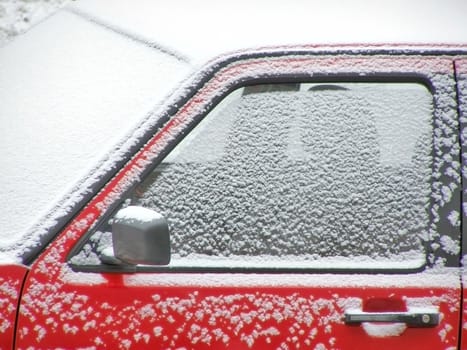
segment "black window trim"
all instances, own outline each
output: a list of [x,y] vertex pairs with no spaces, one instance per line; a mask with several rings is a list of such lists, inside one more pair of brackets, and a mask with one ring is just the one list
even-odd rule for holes
[[[222,94],[212,100],[205,112],[194,117],[192,122],[186,129],[185,135],[189,133],[218,103],[234,90],[244,86],[268,83],[309,83],[384,82],[398,83],[407,82],[424,84],[433,96],[435,89],[430,78],[421,73],[370,73],[363,75],[356,73],[336,73],[330,74],[318,73],[311,77],[305,74],[295,75],[284,74],[278,75],[266,75],[253,78],[245,78],[237,80]],[[69,264],[72,270],[82,272],[104,272],[127,273],[139,272],[148,273],[160,272],[181,273],[216,273],[220,272],[243,273],[335,273],[351,274],[366,273],[404,274],[420,272],[433,265],[428,259],[425,264],[416,268],[354,268],[350,269],[332,268],[303,268],[298,269],[276,268],[228,268],[224,267],[208,268],[174,267],[134,266],[81,265]],[[178,103],[167,111],[155,128],[148,131],[140,144],[134,147],[128,159],[142,147],[153,135],[161,127],[186,103],[194,96],[197,91],[216,75],[218,71],[234,61],[254,59],[272,56],[264,53],[257,55],[246,55],[223,61],[211,68],[210,74],[206,75],[192,91],[180,99]],[[80,238],[67,257],[67,261],[81,250],[88,239],[104,221],[108,221],[121,206],[124,199],[139,184],[135,183],[123,195],[120,200],[115,203],[101,216],[92,229]],[[170,143],[151,165],[143,171],[141,178],[145,178],[184,137],[180,135]],[[428,241],[425,245],[427,258],[431,254],[437,255],[430,246],[432,242]],[[116,174],[111,174],[98,184],[102,187]],[[282,52],[275,55],[284,57],[298,54],[295,52]],[[407,55],[399,53],[391,53],[388,57],[398,57]],[[314,52],[300,53],[309,56],[315,56]],[[357,57],[361,54],[352,54],[347,57]],[[456,190],[456,196],[460,196],[460,190]],[[373,56],[382,52],[371,52]],[[451,259],[458,262],[459,257]],[[435,100],[433,109],[437,108]],[[122,161],[122,167],[127,163]],[[315,55],[322,56],[322,52]]]

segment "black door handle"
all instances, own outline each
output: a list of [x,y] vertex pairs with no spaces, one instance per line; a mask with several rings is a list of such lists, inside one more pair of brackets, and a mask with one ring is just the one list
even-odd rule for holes
[[353,312],[345,312],[344,319],[345,324],[352,325],[358,325],[364,322],[398,323],[404,323],[411,327],[433,327],[439,324],[439,313],[430,311],[431,312],[382,312],[370,313],[357,311]]

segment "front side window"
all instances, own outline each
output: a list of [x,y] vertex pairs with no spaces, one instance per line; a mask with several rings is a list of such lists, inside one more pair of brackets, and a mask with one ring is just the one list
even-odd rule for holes
[[[126,203],[156,210],[168,220],[171,236],[172,258],[171,266],[230,267],[314,268],[383,267],[419,267],[425,263],[425,253],[421,238],[429,230],[433,139],[433,116],[432,95],[425,86],[417,83],[296,83],[290,84],[267,84],[243,87],[234,91],[212,110],[198,125],[155,169],[131,194]],[[104,227],[97,230],[79,255],[90,256],[110,243],[110,232]]]

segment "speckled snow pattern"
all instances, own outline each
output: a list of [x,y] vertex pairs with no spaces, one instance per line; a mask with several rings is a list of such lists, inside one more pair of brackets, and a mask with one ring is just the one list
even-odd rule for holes
[[[90,293],[92,284],[82,284],[86,280],[75,274],[74,282],[69,280],[74,274],[66,268],[50,271],[59,276],[54,282],[47,281],[50,277],[49,272],[38,270],[30,282],[30,287],[24,296],[21,314],[24,318],[19,327],[20,342],[33,339],[33,343],[40,347],[44,344],[63,346],[62,340],[69,336],[75,346],[97,348],[112,345],[119,349],[143,348],[150,345],[155,349],[162,349],[186,347],[200,349],[218,348],[257,349],[273,344],[276,349],[287,349],[322,345],[324,349],[337,349],[346,347],[336,335],[345,328],[342,317],[346,310],[362,309],[362,300],[357,297],[348,296],[348,292],[319,287],[320,276],[314,275],[316,296],[303,288],[296,291],[290,288],[274,292],[261,286],[261,276],[256,277],[256,289],[211,289],[201,286],[177,289],[157,285],[157,279],[145,284],[146,289],[132,289],[132,295],[128,299],[128,285],[122,277],[116,275],[103,279],[98,285],[103,293]],[[408,307],[440,309],[442,317],[451,318],[458,310],[457,292],[453,289],[441,295],[432,291],[430,297],[403,297]],[[372,325],[361,328],[372,338],[392,337],[395,331],[377,329]],[[457,337],[452,326],[447,326],[439,331],[439,341],[451,345]],[[202,275],[192,275],[191,279],[202,283]],[[404,276],[387,277],[396,281],[405,278]],[[444,274],[444,279],[448,280],[454,275]],[[393,290],[386,293],[393,295],[401,292]],[[62,253],[54,250],[50,256]]]
[[183,256],[194,253],[218,256],[243,255],[292,256],[296,255],[341,256],[369,255],[374,258],[420,249],[420,243],[416,238],[428,227],[429,217],[426,208],[429,202],[431,166],[431,95],[421,87],[409,89],[377,86],[348,86],[349,91],[295,92],[272,92],[246,95],[226,108],[200,132],[194,140],[182,148],[178,156],[162,164],[136,192],[134,204],[152,208],[169,219],[173,252]]
[[4,44],[18,35],[30,29],[34,25],[56,11],[70,1],[68,0],[22,0],[18,1],[12,0],[4,0],[0,2],[0,46],[3,46]]
[[[458,196],[460,179],[458,172],[460,166],[459,161],[459,150],[457,142],[458,123],[456,117],[454,80],[452,75],[446,75],[452,68],[451,60],[433,59],[429,63],[415,58],[410,58],[398,60],[389,60],[377,57],[372,60],[368,59],[349,59],[341,57],[337,58],[316,58],[307,70],[303,70],[308,58],[295,57],[287,59],[287,63],[272,59],[266,62],[261,60],[249,62],[249,65],[234,64],[221,70],[220,74],[204,89],[214,94],[218,94],[229,86],[229,82],[248,77],[257,77],[263,75],[263,69],[271,73],[307,74],[313,75],[318,74],[341,73],[351,71],[376,71],[382,69],[375,66],[384,67],[384,72],[391,72],[409,70],[428,70],[427,75],[433,82],[435,86],[433,99],[435,107],[434,135],[433,139],[434,159],[432,178],[432,197],[433,203],[430,210],[433,217],[431,226],[422,239],[439,241],[440,235],[446,235],[457,238],[459,227],[452,224],[452,218],[459,209],[455,204],[456,192]],[[191,105],[184,112],[191,114],[197,112],[190,110],[195,106]],[[434,251],[441,247],[441,243],[431,246]],[[441,211],[447,211],[448,215],[439,216]],[[200,104],[197,114],[204,110]],[[452,246],[446,254],[450,255],[453,251]],[[352,68],[349,68],[348,62],[352,62]],[[194,98],[198,102],[203,100]]]
[[[433,242],[428,249],[442,257],[438,264],[444,264],[445,257],[454,256],[458,253],[457,245],[459,232],[457,198],[460,190],[458,133],[458,122],[456,118],[454,78],[447,73],[452,71],[452,63],[449,59],[438,58],[425,61],[415,57],[395,59],[388,59],[383,57],[367,58],[322,57],[310,59],[306,57],[293,56],[286,59],[264,59],[252,60],[247,63],[234,63],[222,69],[174,118],[156,143],[149,145],[130,171],[124,175],[127,180],[120,182],[115,191],[102,201],[99,208],[103,210],[119,196],[119,192],[124,190],[136,179],[143,168],[159,155],[165,144],[169,142],[190,123],[208,108],[210,99],[224,92],[236,81],[260,76],[264,74],[300,74],[305,77],[320,74],[368,71],[399,72],[422,71],[433,83],[433,101],[435,109],[432,145],[434,154],[431,176],[418,168],[410,170],[415,174],[409,184],[394,171],[380,193],[389,188],[397,193],[400,198],[415,203],[412,210],[404,208],[402,216],[394,217],[394,222],[402,218],[411,224],[407,231],[399,228],[383,228],[384,232],[393,231],[389,242],[377,235],[373,224],[362,211],[350,209],[347,202],[338,204],[324,203],[322,207],[312,209],[321,213],[337,208],[354,221],[342,230],[350,234],[342,241],[348,243],[343,255],[356,250],[369,251],[368,241],[357,245],[353,239],[363,227],[376,241],[377,251],[388,255],[394,252],[394,242],[401,238],[401,250],[410,250],[415,242],[408,239],[415,231],[422,240]],[[254,187],[256,193],[274,193],[283,197],[284,202],[306,197],[288,181],[299,181],[285,171],[285,175],[277,174],[276,184],[268,184],[268,179],[251,172],[248,180],[238,179],[230,183],[220,174],[205,186],[198,186],[182,189],[200,199],[192,209],[175,195],[180,191],[178,181],[168,181],[166,190],[158,194],[167,201],[180,203],[174,206],[175,217],[171,222],[179,231],[175,230],[174,245],[181,255],[187,254],[185,235],[191,235],[190,245],[204,246],[204,253],[213,254],[231,253],[246,254],[268,250],[274,254],[285,251],[290,252],[290,242],[281,239],[281,233],[291,228],[300,233],[298,240],[304,240],[307,227],[312,226],[317,238],[319,230],[330,231],[323,227],[322,218],[318,223],[303,213],[300,200],[293,205],[283,205],[280,210],[270,211],[268,220],[253,223],[254,216],[249,214],[251,208],[250,201],[255,198],[259,200],[259,194],[250,199],[248,190],[242,195],[234,189]],[[270,244],[258,247],[246,240],[234,237],[233,226],[239,231],[258,225],[266,227],[270,223],[277,224],[268,232],[260,227],[254,234],[270,234]],[[360,186],[361,193],[350,196],[352,207],[358,206],[362,194],[371,196],[384,207],[388,205],[387,199],[377,195],[376,190]],[[246,120],[243,131],[232,137],[239,139],[252,132],[259,143],[267,142],[267,136],[261,136],[260,125],[252,125]],[[426,192],[427,177],[432,181],[429,210],[429,218],[421,207],[427,203],[419,198],[409,197],[409,193]],[[238,150],[230,150],[232,157],[240,158],[245,167],[240,166],[235,172],[257,168],[257,162],[250,153],[250,160]],[[230,204],[216,202],[218,197],[208,190],[223,181],[228,182],[220,191],[232,193]],[[324,240],[317,242],[317,253],[324,255],[334,253],[330,247],[336,232],[331,232]],[[216,227],[225,226],[215,237],[204,237],[199,222],[203,224],[214,222]],[[205,184],[206,171],[202,167],[190,170],[192,176],[199,182]],[[182,224],[178,213],[188,209],[194,213],[200,213],[206,217],[190,217],[188,221]],[[220,216],[219,211],[213,210],[206,212],[205,207],[221,208],[228,205],[233,208],[231,217]],[[284,129],[281,125],[273,125],[274,135],[268,135],[279,143]],[[269,167],[287,167],[285,159],[271,159]],[[322,180],[340,181],[337,175],[327,174]],[[268,109],[264,106],[260,120],[267,118]],[[291,225],[284,224],[283,217],[292,216]],[[426,164],[426,152],[417,162]],[[239,228],[238,217],[247,217]],[[261,204],[268,208],[268,200],[265,196]],[[165,211],[164,204],[159,203],[156,208]],[[324,186],[320,190],[309,195],[316,198]],[[429,254],[429,260],[434,263],[434,254]],[[278,124],[277,120],[268,120],[267,123]],[[225,245],[230,245],[231,252],[225,250]],[[422,138],[425,143],[425,149],[430,141]],[[323,132],[330,132],[322,124]],[[190,230],[183,230],[185,224]],[[265,153],[255,155],[265,157]],[[408,187],[414,190],[407,193]],[[425,230],[421,228],[425,221]],[[357,176],[353,181],[359,182]],[[427,220],[431,223],[426,227]],[[386,214],[381,212],[381,218]]]
[[[460,105],[459,108],[460,113],[461,131],[462,155],[462,169],[464,188],[462,199],[463,205],[463,216],[467,216],[467,192],[465,189],[465,184],[467,184],[467,59],[456,61],[456,69],[458,85],[458,93]],[[460,346],[465,347],[467,343],[467,299],[464,293],[464,303],[462,323],[462,336],[463,342]],[[465,254],[462,261],[463,267],[462,283],[465,287],[467,284],[467,257]]]
[[[282,337],[281,349],[300,344],[311,346],[317,336],[329,338],[329,346],[334,341],[331,333],[333,324],[342,324],[343,307],[352,300],[340,299],[337,295],[331,299],[317,299],[301,297],[298,293],[283,296],[266,293],[247,293],[224,295],[199,296],[197,290],[185,297],[162,297],[158,294],[152,294],[150,302],[144,302],[135,298],[125,307],[104,303],[98,305],[85,296],[74,293],[51,293],[56,286],[38,283],[39,288],[33,288],[27,296],[22,312],[33,324],[36,320],[33,315],[38,313],[45,317],[46,325],[24,326],[20,328],[20,338],[33,337],[39,345],[47,333],[64,333],[86,338],[86,334],[100,328],[99,335],[92,339],[82,342],[83,346],[98,346],[109,342],[119,340],[121,349],[148,344],[157,344],[160,349],[180,346],[188,344],[195,346],[199,344],[209,345],[220,344],[227,346],[232,342],[240,343],[242,348],[251,348],[258,342],[265,344],[271,343],[271,339]],[[280,332],[276,324],[290,324],[288,338]],[[45,293],[51,296],[43,300]]]
[[[456,65],[458,70],[458,90],[460,105],[459,112],[460,110],[460,118],[462,127],[461,132],[461,138],[463,150],[462,168],[462,172],[464,177],[464,181],[467,181],[467,60],[461,60],[463,61],[458,61]],[[464,215],[467,215],[467,197],[464,191],[463,205]]]
[[14,326],[13,322],[17,309],[18,289],[19,291],[20,281],[7,279],[0,277],[0,333],[4,334],[12,330]]
[[[270,72],[297,74],[374,71],[387,72],[421,71],[433,80],[434,87],[435,121],[434,138],[435,168],[432,196],[434,220],[426,239],[446,235],[453,236],[459,229],[452,224],[453,201],[459,186],[456,140],[457,123],[455,119],[453,78],[445,74],[451,72],[452,63],[449,59],[391,58],[377,57],[370,59],[297,57],[288,59],[274,58],[233,64],[225,68],[196,95],[131,162],[89,206],[49,248],[47,252],[33,266],[29,281],[26,287],[19,326],[19,347],[26,347],[28,341],[38,347],[45,343],[52,347],[60,347],[65,340],[75,341],[77,347],[99,348],[106,344],[113,344],[113,348],[129,349],[153,344],[153,348],[219,348],[228,347],[236,349],[266,348],[269,340],[279,348],[288,349],[308,346],[319,349],[340,349],[345,348],[334,335],[339,327],[344,327],[339,317],[350,303],[352,308],[360,306],[356,290],[347,289],[346,293],[320,288],[320,282],[329,283],[330,276],[308,274],[293,276],[296,282],[289,281],[288,289],[283,289],[279,274],[265,277],[276,282],[265,289],[261,275],[248,275],[251,284],[243,286],[241,275],[223,276],[197,274],[184,276],[168,275],[173,284],[164,286],[164,276],[156,273],[127,275],[90,273],[86,274],[71,272],[66,264],[66,256],[77,240],[91,228],[107,208],[121,198],[121,194],[137,181],[145,167],[155,159],[169,142],[182,133],[186,126],[208,109],[211,98],[225,92],[237,79],[257,77]],[[383,292],[416,298],[430,295],[429,300],[422,300],[418,306],[439,307],[444,328],[429,333],[433,342],[445,347],[457,346],[456,320],[459,301],[458,276],[446,274],[441,271],[441,280],[431,278],[427,273],[421,274],[421,282],[435,284],[434,290],[422,283],[418,289],[407,288],[418,275],[395,275],[365,276],[351,275],[333,276],[333,284],[345,289],[345,281],[357,281],[364,287],[382,281],[396,287]],[[209,281],[213,278],[223,278],[218,283],[232,283],[227,289],[212,287]],[[133,294],[129,295],[127,276],[142,284],[134,284]],[[452,287],[443,288],[442,280],[447,280]],[[293,288],[304,283],[309,287]],[[443,219],[448,226],[439,226]],[[371,291],[382,293],[373,286]],[[437,209],[446,209],[446,215]]]
[[[431,231],[427,239],[432,241],[431,249],[438,254],[439,258],[438,264],[444,264],[446,259],[456,256],[459,252],[460,226],[453,218],[459,216],[460,186],[460,173],[459,121],[457,117],[455,83],[451,75],[435,75],[431,78],[435,85],[434,97],[435,105],[434,136],[434,160],[432,177],[433,181],[432,190],[433,205],[431,209],[433,220]],[[458,257],[452,260],[457,265]],[[432,255],[428,258],[433,262],[434,258]],[[449,241],[455,244],[444,244]]]

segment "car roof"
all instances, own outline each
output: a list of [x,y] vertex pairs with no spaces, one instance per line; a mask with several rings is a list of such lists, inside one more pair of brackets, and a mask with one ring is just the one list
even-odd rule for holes
[[83,0],[74,2],[0,49],[0,150],[2,157],[0,196],[0,261],[20,260],[32,247],[39,247],[47,241],[46,237],[70,219],[71,208],[77,211],[108,176],[118,169],[134,147],[148,115],[160,115],[175,99],[177,89],[201,67],[217,57],[228,57],[228,53],[289,48],[298,47],[319,51],[325,48],[337,50],[347,44],[376,45],[380,48],[403,47],[410,43],[420,43],[419,50],[460,47],[464,53],[467,41],[467,3],[460,0],[434,1],[347,1],[273,0],[203,1],[173,0],[164,3],[148,0],[114,0],[111,6],[104,0]]
[[467,2],[463,0],[447,0],[443,1],[429,0],[355,0],[351,1],[333,0],[322,1],[314,0],[242,0],[230,1],[208,0],[199,1],[181,0],[162,1],[141,0],[136,3],[130,0],[115,0],[110,7],[106,1],[83,0],[71,6],[71,10],[84,16],[117,28],[177,52],[195,62],[204,62],[224,53],[251,48],[271,46],[350,44],[467,44]]

